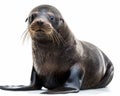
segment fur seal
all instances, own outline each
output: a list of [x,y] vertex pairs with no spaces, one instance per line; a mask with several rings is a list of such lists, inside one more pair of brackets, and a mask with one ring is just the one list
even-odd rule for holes
[[48,5],[40,5],[32,10],[29,15],[29,17],[25,20],[28,21],[28,32],[30,35],[32,42],[33,65],[33,67],[31,75],[31,84],[28,86],[0,86],[0,89],[7,90],[12,90],[16,91],[21,90],[39,90],[43,87],[47,88],[49,90],[44,93],[70,93],[79,92],[79,90],[90,89],[102,88],[108,85],[111,81],[113,77],[114,72],[114,68],[111,62],[108,58],[100,49],[93,45],[89,43],[84,41],[80,41],[76,39],[64,20],[61,14],[55,7]]

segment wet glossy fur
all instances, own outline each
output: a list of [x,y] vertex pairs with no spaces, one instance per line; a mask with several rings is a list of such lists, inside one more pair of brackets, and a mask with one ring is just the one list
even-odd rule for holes
[[[64,93],[77,92],[81,89],[85,89],[102,88],[108,85],[112,79],[113,77],[114,70],[113,66],[111,62],[103,52],[95,46],[87,42],[77,40],[74,36],[73,34],[68,27],[62,16],[56,8],[49,5],[42,5],[33,9],[30,14],[28,18],[29,26],[33,24],[32,28],[31,28],[29,33],[30,33],[32,40],[33,63],[33,67],[31,77],[31,82],[30,86],[25,86],[17,88],[13,87],[14,88],[5,87],[1,86],[0,88],[6,90],[37,90],[43,88],[41,87],[45,87],[49,90],[43,93]],[[48,26],[51,27],[49,33],[54,35],[49,38],[47,37],[49,37],[46,31],[44,31],[38,28],[38,32],[34,32],[34,29],[35,25],[31,22],[37,22],[40,24],[44,23],[45,25],[44,26],[50,25]],[[31,19],[30,15],[36,12],[37,16]],[[54,17],[49,16],[52,14]],[[39,25],[42,26],[44,25]],[[56,37],[53,36],[58,36]]]

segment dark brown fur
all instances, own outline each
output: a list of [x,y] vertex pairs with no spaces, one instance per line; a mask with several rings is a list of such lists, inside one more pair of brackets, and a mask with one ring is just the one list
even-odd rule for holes
[[[33,68],[31,78],[31,86],[29,87],[24,87],[23,89],[30,90],[37,89],[42,89],[40,88],[45,87],[52,91],[48,91],[45,93],[62,93],[77,92],[81,89],[85,89],[100,88],[107,86],[112,79],[114,70],[113,66],[111,62],[102,51],[95,46],[89,43],[82,41],[77,40],[72,33],[68,27],[62,16],[58,10],[54,7],[47,5],[42,5],[33,9],[30,14],[27,20],[28,20],[28,28],[32,41],[33,61]],[[13,88],[15,90],[21,90],[22,88],[15,89]],[[6,87],[2,87],[2,89],[7,89]]]

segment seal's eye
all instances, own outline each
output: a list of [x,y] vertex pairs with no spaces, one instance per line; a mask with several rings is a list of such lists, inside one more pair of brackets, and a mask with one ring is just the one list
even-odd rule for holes
[[32,14],[29,18],[29,23],[32,23],[35,18],[36,18],[37,14]]
[[50,14],[49,19],[52,21],[56,20],[55,19],[55,17],[51,15]]

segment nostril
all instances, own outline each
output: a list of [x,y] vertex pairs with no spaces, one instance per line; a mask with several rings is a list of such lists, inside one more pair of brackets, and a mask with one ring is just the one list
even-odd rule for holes
[[37,21],[37,24],[41,26],[41,24],[42,26],[44,22],[42,21]]

